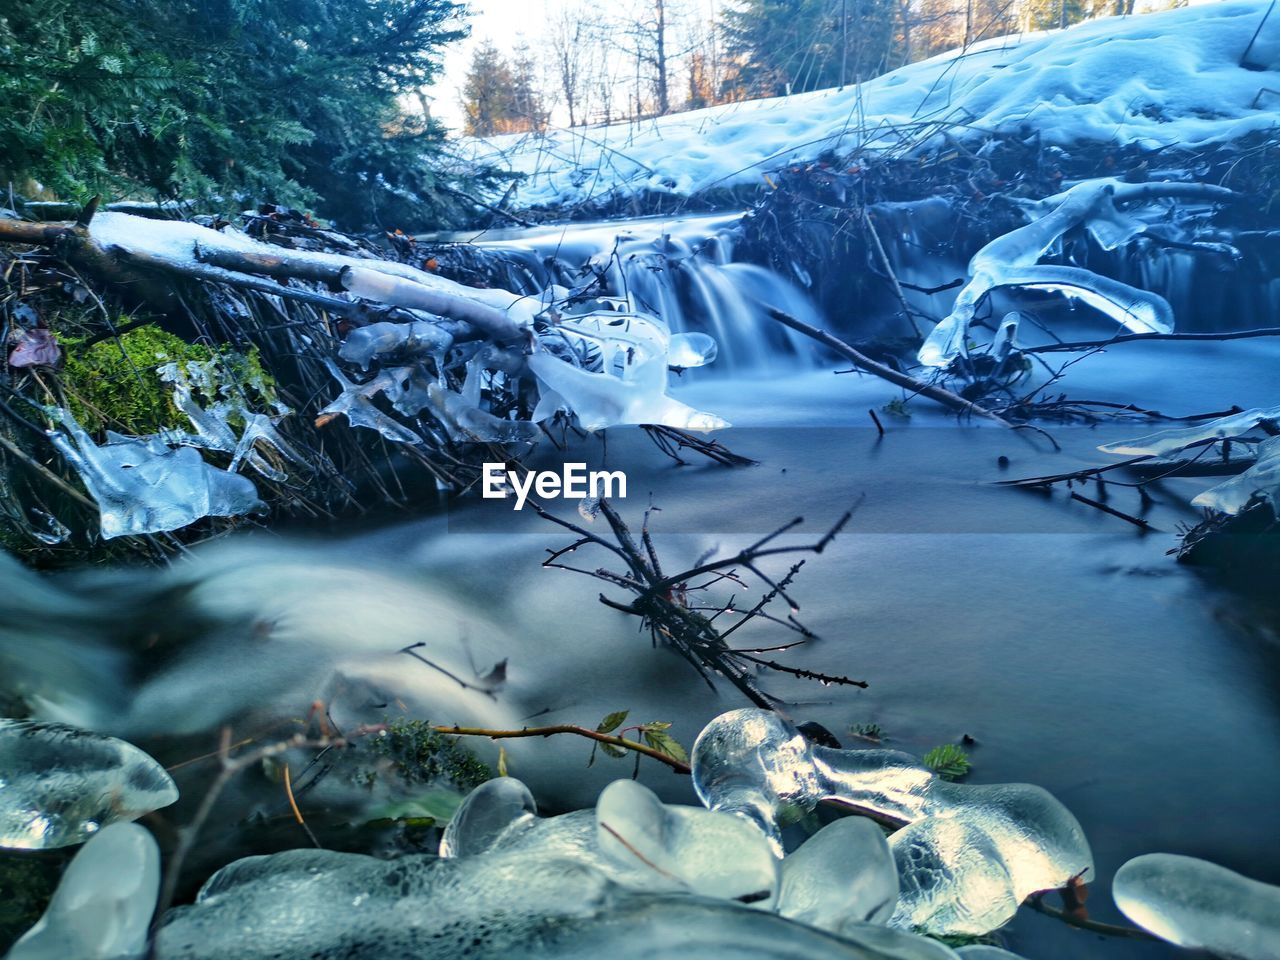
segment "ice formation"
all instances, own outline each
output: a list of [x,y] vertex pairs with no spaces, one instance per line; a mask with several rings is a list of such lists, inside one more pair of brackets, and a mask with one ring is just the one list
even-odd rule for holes
[[378,322],[351,330],[344,339],[339,350],[339,356],[344,360],[357,365],[367,371],[373,362],[392,355],[415,356],[427,354],[443,355],[452,344],[452,336],[439,325],[426,321],[413,321],[406,323]]
[[867,960],[894,956],[870,951],[832,935],[735,902],[687,895],[644,892],[623,887],[582,860],[507,850],[440,860],[415,855],[387,862],[367,856],[312,850],[301,850],[238,861],[213,876],[191,906],[170,912],[156,935],[155,960],[355,960],[373,960],[393,956],[429,956],[434,960],[599,960],[630,960],[675,955],[691,960],[717,960],[729,956],[748,956],[765,960]]
[[958,948],[955,953],[964,960],[1023,960],[1019,956],[998,947],[986,944],[973,944]]
[[[700,733],[692,752],[694,787],[708,808],[740,814],[758,825],[781,851],[777,817],[784,807],[810,808],[826,798],[910,824],[890,839],[898,872],[900,895],[893,922],[938,933],[985,932],[1008,920],[1019,903],[1032,892],[1059,887],[1092,870],[1092,856],[1081,827],[1069,811],[1043,789],[1028,784],[962,785],[940,780],[908,754],[887,750],[844,750],[810,744],[790,722],[767,710],[741,709],[719,716]],[[994,907],[980,909],[991,897]]]
[[993,240],[975,254],[969,264],[970,279],[958,295],[951,313],[933,329],[920,349],[918,359],[927,366],[942,367],[967,353],[968,331],[978,305],[994,288],[1015,287],[1054,291],[1079,300],[1113,319],[1124,328],[1136,333],[1169,332],[1173,329],[1172,309],[1162,297],[1078,267],[1038,264],[1065,232],[1082,224],[1104,249],[1113,249],[1145,231],[1146,223],[1116,208],[1116,200],[1146,201],[1162,196],[1190,195],[1222,200],[1231,191],[1195,184],[1123,184],[1112,179],[1088,180],[1044,202],[1045,211],[1030,223]]
[[1251,880],[1221,866],[1187,856],[1157,853],[1141,856],[1127,862],[1116,874],[1112,886],[1115,903],[1130,920],[1162,939],[1184,947],[1203,949],[1230,960],[1273,960],[1280,955],[1280,888]]
[[773,903],[778,888],[778,863],[764,837],[749,824],[737,818],[699,808],[663,804],[650,790],[632,781],[618,780],[601,792],[595,811],[579,811],[547,819],[538,818],[532,797],[520,782],[503,778],[482,785],[466,798],[442,838],[441,856],[470,856],[493,852],[518,852],[533,858],[561,857],[577,860],[605,873],[615,882],[638,889],[686,892],[768,906]]
[[899,889],[897,868],[882,831],[875,823],[865,818],[847,817],[829,823],[783,860],[778,910],[783,916],[836,932],[843,932],[846,925],[866,923],[877,924],[887,922],[893,912]]
[[515,778],[499,777],[488,781],[475,788],[463,801],[444,830],[439,851],[440,856],[446,858],[478,855],[492,848],[503,833],[514,824],[531,823],[537,818],[537,806],[534,797],[525,784]]
[[145,954],[149,925],[156,907],[160,877],[160,859],[157,844],[148,831],[133,823],[117,823],[106,826],[89,840],[70,862],[43,916],[10,950],[5,960],[132,960]]
[[1210,442],[1233,439],[1248,439],[1257,443],[1255,462],[1240,474],[1201,493],[1192,500],[1192,504],[1232,515],[1238,514],[1258,498],[1269,503],[1273,511],[1280,513],[1280,437],[1268,436],[1263,440],[1259,427],[1263,424],[1280,422],[1280,407],[1256,408],[1187,427],[1163,431],[1135,439],[1099,446],[1101,451],[1118,455],[1164,457]]
[[1021,901],[996,840],[985,830],[980,817],[962,814],[949,817],[928,817],[907,826],[893,835],[889,841],[900,877],[901,891],[891,922],[896,927],[938,934],[982,935],[1005,924],[1013,917]]
[[729,423],[713,414],[698,411],[666,394],[668,366],[665,356],[635,361],[621,377],[602,371],[590,371],[558,358],[544,350],[530,356],[527,363],[542,385],[552,391],[570,407],[585,430],[592,431],[623,424],[652,424],[705,432],[728,427]]
[[106,444],[96,445],[68,411],[50,407],[48,411],[63,427],[49,433],[50,442],[80,475],[87,490],[99,506],[101,531],[105,539],[177,530],[208,516],[242,516],[265,510],[250,479],[209,465],[194,448],[184,446],[172,447],[159,437],[138,438],[126,437],[108,431]]
[[62,724],[0,719],[0,848],[49,849],[82,843],[113,822],[131,820],[177,801],[178,795],[174,782],[157,762],[129,743]]
[[[261,380],[240,383],[223,381],[219,360],[164,363],[157,371],[162,381],[172,386],[174,405],[187,416],[196,432],[192,435],[173,431],[166,432],[161,438],[171,444],[194,446],[226,453],[231,456],[228,472],[235,472],[246,463],[262,476],[277,482],[287,480],[287,475],[270,464],[256,448],[259,443],[275,452],[284,460],[300,461],[300,457],[276,430],[276,422],[293,412],[286,406],[275,401],[272,415],[250,409],[246,392],[251,389],[264,398],[272,393]],[[207,397],[218,397],[208,407],[202,406],[192,394],[197,388]],[[242,425],[239,437],[230,423],[234,418]]]

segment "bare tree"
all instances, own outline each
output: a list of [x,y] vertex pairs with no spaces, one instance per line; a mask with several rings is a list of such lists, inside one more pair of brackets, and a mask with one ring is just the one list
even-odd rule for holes
[[548,44],[552,61],[552,71],[568,115],[569,126],[573,127],[586,120],[584,105],[590,65],[588,58],[599,23],[585,6],[576,5],[563,8],[549,22]]

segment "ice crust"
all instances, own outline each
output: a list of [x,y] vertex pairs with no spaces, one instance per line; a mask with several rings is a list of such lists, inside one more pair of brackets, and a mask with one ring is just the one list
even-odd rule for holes
[[172,911],[157,934],[156,960],[210,960],[233,956],[241,960],[385,960],[389,957],[429,957],[433,960],[550,960],[554,958],[637,960],[676,955],[691,960],[716,960],[728,956],[776,960],[807,960],[819,956],[842,960],[872,960],[890,956],[740,903],[687,895],[644,892],[618,885],[597,868],[574,858],[530,856],[516,849],[440,860],[415,855],[388,862],[355,854],[302,850],[238,861],[212,877],[192,906]]
[[44,915],[10,950],[5,960],[132,960],[145,954],[149,926],[156,907],[160,877],[160,853],[149,831],[133,823],[115,823],[104,827],[76,854],[63,875]]
[[1231,960],[1273,960],[1280,955],[1280,887],[1264,884],[1202,859],[1157,852],[1130,860],[1117,871],[1112,886],[1115,903],[1130,920],[1164,940],[1185,947],[1202,949]]
[[131,820],[177,801],[178,792],[171,778],[156,761],[129,743],[59,723],[0,719],[0,848],[49,849],[83,843],[111,823]]

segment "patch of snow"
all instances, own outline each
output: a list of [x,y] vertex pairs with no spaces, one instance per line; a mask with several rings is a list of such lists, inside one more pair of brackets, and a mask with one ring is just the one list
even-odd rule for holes
[[[764,173],[833,150],[848,152],[861,144],[886,149],[927,139],[936,125],[953,124],[952,134],[1037,130],[1046,142],[1066,146],[1085,141],[1192,146],[1274,128],[1280,121],[1280,77],[1275,69],[1249,70],[1239,64],[1268,8],[1265,0],[1228,0],[1220,3],[1129,17],[1096,19],[1064,30],[995,38],[909,65],[857,86],[724,105],[648,120],[463,141],[461,157],[527,175],[509,201],[514,208],[575,204],[617,193],[628,194],[649,190],[685,196],[712,188],[762,182]],[[1280,18],[1271,18],[1258,38],[1254,52],[1272,47],[1270,34],[1280,33]]]

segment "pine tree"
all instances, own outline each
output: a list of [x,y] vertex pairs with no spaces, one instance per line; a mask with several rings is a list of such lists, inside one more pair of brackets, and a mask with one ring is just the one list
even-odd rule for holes
[[441,46],[463,36],[459,5],[450,0],[112,0],[6,0],[0,20],[0,172],[13,179],[30,177],[70,200],[92,193],[220,198],[231,210],[258,199],[309,206],[349,227],[431,222],[453,201],[438,192],[429,159],[441,147],[444,131],[423,117],[408,116],[400,106],[438,71]]
[[466,117],[465,132],[469,135],[483,137],[508,132],[515,112],[513,93],[514,78],[510,64],[491,41],[485,40],[475,46],[462,91],[462,103]]
[[727,53],[739,63],[734,84],[747,96],[775,96],[830,87],[876,76],[886,70],[893,36],[893,0],[742,0],[725,11],[721,22]]

